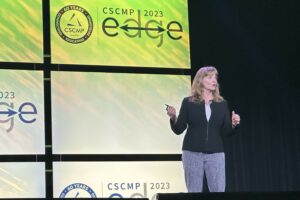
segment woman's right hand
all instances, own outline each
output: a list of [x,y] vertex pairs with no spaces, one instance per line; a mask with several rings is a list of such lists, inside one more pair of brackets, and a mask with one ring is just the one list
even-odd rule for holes
[[172,106],[168,106],[167,109],[167,113],[168,115],[171,119],[176,121],[177,116],[176,115],[176,109]]

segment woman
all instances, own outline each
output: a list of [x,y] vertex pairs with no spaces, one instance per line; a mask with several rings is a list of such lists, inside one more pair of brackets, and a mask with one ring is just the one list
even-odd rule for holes
[[192,85],[191,96],[183,99],[178,117],[176,115],[176,111],[174,107],[170,106],[167,107],[167,113],[170,117],[171,128],[175,134],[179,135],[187,128],[183,143],[183,148],[182,159],[184,168],[186,185],[189,192],[202,192],[204,173],[206,176],[209,190],[212,192],[225,192],[225,158],[222,138],[221,134],[230,134],[240,122],[240,116],[233,111],[232,112],[231,119],[227,103],[220,94],[219,87],[217,79],[218,73],[215,67],[211,66],[206,66],[199,69],[193,81]]

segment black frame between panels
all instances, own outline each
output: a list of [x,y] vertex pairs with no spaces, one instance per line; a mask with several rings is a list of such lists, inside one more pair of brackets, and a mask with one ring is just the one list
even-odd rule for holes
[[44,88],[45,136],[45,154],[31,155],[0,155],[0,162],[45,162],[46,198],[49,199],[53,198],[53,162],[58,161],[66,161],[64,162],[77,161],[81,162],[88,161],[167,161],[181,161],[181,154],[52,154],[52,126],[51,103],[51,71],[73,71],[103,73],[126,73],[149,74],[162,74],[185,75],[191,75],[191,69],[186,69],[146,67],[106,66],[76,65],[51,64],[50,27],[50,0],[42,0],[43,12],[43,34],[44,62],[40,63],[0,62],[0,69],[22,70],[43,71]]

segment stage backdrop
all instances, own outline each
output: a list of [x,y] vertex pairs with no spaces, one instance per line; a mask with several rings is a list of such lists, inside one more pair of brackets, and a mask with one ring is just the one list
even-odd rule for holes
[[172,68],[190,68],[189,26],[188,23],[188,11],[187,0],[163,0],[159,1],[153,0],[142,1],[130,0],[91,0],[87,1],[77,0],[50,0],[51,28],[51,47],[52,63],[65,64],[106,65],[125,66],[161,67]]
[[188,94],[190,90],[190,76],[182,75],[133,74],[123,73],[100,73],[78,72],[52,72],[51,76],[52,78],[52,121],[53,153],[58,154],[154,154],[181,153],[182,136],[177,136],[171,131],[169,123],[169,118],[166,113],[166,103],[174,106],[179,109],[182,98]]
[[76,197],[80,198],[87,197],[110,198],[148,198],[152,200],[155,200],[155,193],[169,193],[186,192],[182,167],[182,163],[178,161],[154,161],[150,162],[53,162],[53,193],[55,198],[72,198]]
[[1,0],[0,3],[0,56],[0,62],[19,62],[42,63],[43,61],[43,29],[42,6],[42,0],[12,0]]
[[32,163],[26,162],[0,162],[0,198],[45,198],[45,164],[40,162],[30,162]]
[[44,100],[43,75],[42,71],[11,70],[0,70],[0,154],[44,154],[45,144],[44,117]]

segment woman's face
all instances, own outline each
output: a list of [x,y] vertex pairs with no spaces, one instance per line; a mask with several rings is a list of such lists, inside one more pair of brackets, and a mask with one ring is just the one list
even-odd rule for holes
[[204,89],[206,89],[212,91],[216,90],[217,84],[217,77],[215,73],[209,73],[208,75],[204,77],[202,82]]

